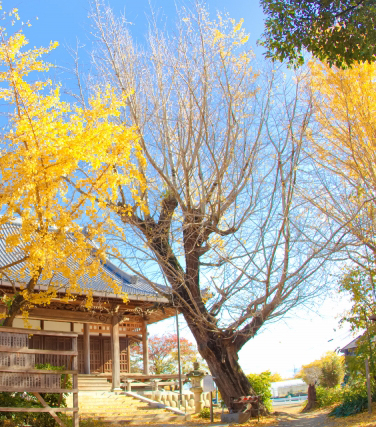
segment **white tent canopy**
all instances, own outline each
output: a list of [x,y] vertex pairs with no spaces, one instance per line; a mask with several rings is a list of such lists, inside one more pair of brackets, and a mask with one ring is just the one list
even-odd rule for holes
[[287,380],[276,382],[271,383],[272,397],[284,397],[290,394],[306,394],[308,391],[308,385],[301,379],[290,379],[292,380]]

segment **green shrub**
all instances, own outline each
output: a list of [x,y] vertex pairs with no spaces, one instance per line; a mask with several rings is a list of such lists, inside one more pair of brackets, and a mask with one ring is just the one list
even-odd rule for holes
[[205,406],[202,410],[201,408],[200,415],[199,413],[200,418],[204,418],[206,419],[210,418],[210,409],[206,407]]
[[[363,381],[361,381],[350,386],[346,386],[343,390],[343,400],[341,404],[332,411],[329,415],[337,417],[345,417],[365,411],[368,407],[367,388]],[[372,398],[374,402],[376,397],[376,393],[374,391]]]
[[272,410],[272,403],[271,399],[272,395],[271,390],[271,371],[266,371],[259,374],[252,374],[246,375],[252,387],[256,394],[256,395],[260,396],[261,400],[267,409],[270,411]]
[[344,390],[339,387],[330,388],[326,388],[321,386],[317,386],[316,389],[316,395],[317,399],[318,407],[325,407],[333,405],[334,403],[338,403],[342,401],[343,397]]

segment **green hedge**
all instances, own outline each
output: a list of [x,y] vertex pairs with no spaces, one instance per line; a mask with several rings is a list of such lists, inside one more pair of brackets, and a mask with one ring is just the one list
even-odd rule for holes
[[316,392],[317,402],[319,407],[325,407],[333,405],[333,404],[341,402],[343,398],[344,389],[340,388],[342,387],[326,388],[321,386],[317,386],[316,388]]
[[260,396],[262,401],[266,408],[270,411],[272,410],[272,403],[271,399],[272,395],[271,390],[271,371],[267,371],[259,374],[252,374],[246,375],[253,389],[258,396]]
[[[343,394],[342,403],[333,410],[329,415],[337,417],[344,417],[356,414],[367,410],[368,406],[367,388],[363,380],[349,386],[345,386],[343,390]],[[375,401],[376,397],[375,387],[372,387],[373,393],[372,400]]]

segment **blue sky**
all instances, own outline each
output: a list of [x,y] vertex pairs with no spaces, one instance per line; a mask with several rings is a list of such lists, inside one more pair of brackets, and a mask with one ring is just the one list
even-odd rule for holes
[[[60,48],[50,56],[50,61],[61,66],[69,66],[70,60],[66,47],[76,48],[77,40],[86,47],[81,51],[81,57],[89,67],[85,51],[90,51],[91,45],[91,28],[88,16],[90,9],[90,0],[3,0],[3,9],[7,10],[14,7],[18,8],[21,19],[25,21],[30,20],[32,27],[25,32],[32,46],[47,46],[51,40],[60,42]],[[141,42],[147,29],[147,17],[150,13],[150,5],[161,17],[166,16],[168,23],[174,23],[176,6],[190,3],[186,1],[164,0],[112,0],[108,2],[116,13],[125,12],[128,21],[132,23],[133,33]],[[209,0],[204,2],[214,17],[217,11],[227,11],[231,17],[237,20],[244,18],[244,26],[250,34],[250,39],[256,52],[261,56],[262,48],[256,48],[256,42],[261,36],[263,29],[263,14],[257,0],[236,0],[232,1],[220,0]]]
[[[318,304],[316,309],[301,308],[279,323],[267,326],[255,339],[250,341],[240,353],[240,362],[245,372],[260,372],[268,369],[281,374],[286,377],[292,376],[295,369],[320,357],[328,350],[334,350],[350,341],[351,337],[347,329],[338,330],[338,317],[348,306],[348,302],[339,296]],[[90,6],[88,0],[3,0],[3,9],[18,8],[21,20],[25,21],[30,20],[32,27],[25,29],[25,33],[30,42],[30,46],[46,46],[52,41],[58,41],[61,46],[46,59],[58,66],[70,68],[73,64],[67,49],[76,47],[77,41],[84,47],[80,50],[81,65],[88,70],[90,66],[88,54],[92,47],[90,22],[88,18]],[[167,23],[173,23],[175,19],[175,3],[184,5],[184,2],[169,0],[111,0],[110,4],[117,13],[125,11],[128,21],[132,22],[133,35],[141,42],[147,29],[147,16],[150,12],[149,2],[157,13],[167,18]],[[255,46],[263,31],[263,15],[257,0],[207,0],[207,5],[214,17],[217,10],[229,12],[230,16],[237,20],[244,17],[244,27],[250,34],[250,40],[260,61],[262,57],[262,49]],[[157,333],[162,330],[173,332],[174,324],[170,321],[163,326],[158,324],[150,329],[150,333]],[[64,87],[70,85],[68,75],[57,69],[56,79],[61,80]],[[186,327],[182,333],[189,337],[189,332]]]

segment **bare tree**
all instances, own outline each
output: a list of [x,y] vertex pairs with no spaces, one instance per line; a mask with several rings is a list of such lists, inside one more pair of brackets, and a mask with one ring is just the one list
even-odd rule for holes
[[120,224],[115,235],[119,250],[111,254],[138,274],[151,275],[159,268],[169,287],[167,294],[183,315],[198,344],[198,351],[207,362],[227,405],[231,398],[252,393],[249,382],[239,366],[237,352],[254,336],[266,322],[278,318],[297,305],[317,296],[326,283],[323,265],[344,243],[341,228],[333,229],[324,216],[296,195],[296,188],[304,174],[300,172],[310,165],[301,154],[311,113],[311,104],[299,102],[303,76],[296,76],[296,82],[287,84],[278,72],[259,75],[252,69],[252,52],[246,49],[247,36],[238,24],[224,15],[211,22],[208,13],[199,6],[180,10],[178,23],[172,36],[160,30],[153,16],[146,45],[140,47],[133,41],[124,18],[116,19],[109,8],[97,1],[93,5],[93,18],[99,45],[93,56],[98,75],[97,82],[115,87],[120,95],[129,94],[123,120],[136,127],[147,164],[140,164],[147,181],[147,188],[142,188],[143,210],[136,206],[125,189],[118,187],[118,204],[106,204]]

